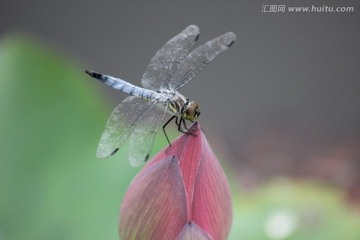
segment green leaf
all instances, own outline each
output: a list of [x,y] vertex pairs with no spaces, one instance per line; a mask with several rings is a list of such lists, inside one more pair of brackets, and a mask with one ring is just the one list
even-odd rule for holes
[[100,94],[93,90],[91,79],[83,73],[84,68],[64,57],[51,51],[36,41],[18,34],[1,39],[0,44],[0,147],[0,239],[12,240],[17,239],[60,239],[117,239],[118,211],[124,192],[132,177],[138,169],[130,168],[125,151],[120,151],[114,158],[104,161],[95,158],[96,148],[110,111],[102,100]]

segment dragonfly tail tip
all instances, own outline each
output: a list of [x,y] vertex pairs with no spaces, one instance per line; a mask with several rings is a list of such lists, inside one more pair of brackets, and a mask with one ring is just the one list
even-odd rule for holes
[[102,80],[103,75],[99,73],[88,70],[85,70],[85,73],[92,77],[97,79]]
[[85,73],[92,77],[93,76],[93,72],[88,70],[85,70]]

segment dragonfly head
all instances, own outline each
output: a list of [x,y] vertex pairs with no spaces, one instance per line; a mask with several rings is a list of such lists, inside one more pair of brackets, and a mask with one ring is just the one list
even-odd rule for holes
[[195,120],[199,117],[200,113],[200,110],[198,104],[196,102],[187,100],[187,101],[184,105],[182,111],[183,118],[187,120]]

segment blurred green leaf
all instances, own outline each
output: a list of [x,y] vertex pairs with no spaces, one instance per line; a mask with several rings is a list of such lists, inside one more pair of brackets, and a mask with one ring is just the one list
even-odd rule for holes
[[137,169],[132,169],[123,150],[113,158],[105,161],[95,159],[96,148],[110,111],[88,82],[93,80],[88,78],[83,72],[83,68],[29,38],[19,35],[12,35],[0,40],[0,111],[1,115],[0,122],[0,239],[14,240],[35,239],[117,239],[118,213],[123,194]]
[[312,239],[321,240],[356,240],[360,239],[360,217],[359,213],[349,208],[343,198],[342,192],[328,186],[313,182],[301,181],[297,181],[286,179],[275,180],[253,191],[235,195],[234,202],[234,219],[232,231],[229,239],[234,240],[242,239],[267,240],[275,239],[298,240]]

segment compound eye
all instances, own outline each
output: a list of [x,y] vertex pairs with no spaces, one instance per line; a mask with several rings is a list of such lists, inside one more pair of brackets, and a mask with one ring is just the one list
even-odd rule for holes
[[199,111],[198,106],[198,104],[192,101],[186,106],[185,110],[184,117],[186,120],[194,120],[198,117],[200,109]]
[[190,119],[194,118],[195,112],[194,108],[192,106],[188,106],[190,107],[187,107],[185,112],[186,116]]

